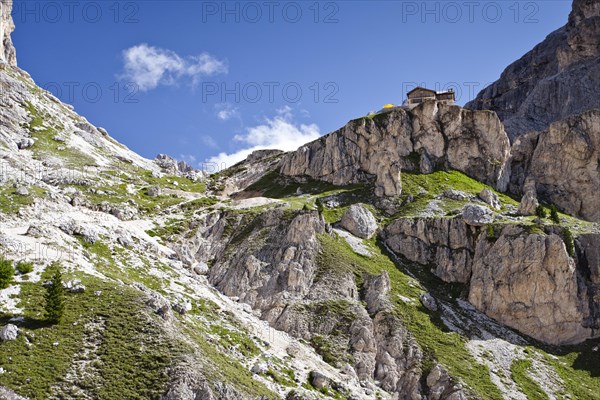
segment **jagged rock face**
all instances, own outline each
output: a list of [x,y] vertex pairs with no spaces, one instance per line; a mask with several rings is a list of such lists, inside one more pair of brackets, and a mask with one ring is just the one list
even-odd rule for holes
[[600,108],[600,28],[600,6],[596,0],[575,0],[568,24],[552,33],[541,43],[520,59],[506,68],[499,80],[480,92],[476,99],[466,105],[467,108],[492,110],[497,112],[504,125],[509,136],[513,139],[530,131],[542,131],[551,123],[593,108]]
[[405,170],[426,173],[439,169],[455,169],[483,182],[495,186],[503,175],[503,166],[509,154],[509,140],[500,121],[494,113],[485,111],[473,111],[432,101],[428,101],[409,111],[401,109],[379,115],[372,118],[363,118],[351,121],[343,128],[304,146],[284,157],[281,163],[280,173],[290,176],[307,176],[340,186],[375,179],[375,191],[378,196],[395,196],[402,193],[401,171]]
[[446,370],[442,366],[438,364],[431,371],[427,378],[427,383],[430,388],[430,393],[429,400],[439,400],[443,399],[448,400],[462,400],[466,399],[460,385],[454,385],[451,378]]
[[[354,273],[324,267],[319,264],[320,243],[317,236],[327,234],[328,227],[317,212],[291,212],[276,208],[262,212],[241,223],[237,216],[221,212],[214,212],[198,227],[196,235],[180,245],[178,252],[190,254],[199,261],[213,261],[207,277],[218,290],[247,304],[274,328],[287,332],[293,336],[309,341],[317,337],[336,337],[334,346],[350,356],[351,367],[349,377],[368,386],[376,382],[382,389],[395,395],[398,399],[421,400],[422,351],[414,338],[394,312],[389,298],[390,282],[387,273],[377,276],[365,275],[361,291],[356,285]],[[327,311],[331,302],[345,305],[343,311]],[[234,232],[227,238],[227,230]]]
[[587,234],[581,236],[576,239],[575,243],[581,278],[586,284],[579,286],[588,293],[586,293],[589,300],[590,316],[586,325],[591,327],[597,330],[600,329],[600,234]]
[[16,55],[16,51],[12,43],[11,34],[14,30],[15,26],[11,14],[13,0],[0,0],[0,63],[2,62],[7,63],[12,66],[17,66]]
[[432,267],[432,272],[446,282],[457,282],[469,284],[469,300],[476,308],[502,323],[541,341],[553,344],[573,344],[598,336],[600,309],[598,305],[600,268],[597,248],[599,235],[585,235],[578,239],[578,255],[576,260],[569,256],[563,241],[557,234],[541,235],[527,233],[524,228],[510,225],[504,226],[497,238],[490,238],[484,228],[469,226],[459,219],[436,218],[428,220],[416,219],[400,219],[389,225],[384,231],[382,237],[391,250],[412,261]]
[[569,214],[591,221],[600,221],[600,110],[591,110],[582,114],[551,124],[547,131],[531,133],[518,139],[513,146],[512,153],[507,166],[511,176],[508,188],[511,192],[518,193],[525,191],[524,182],[529,179],[535,182],[538,197],[546,202],[554,204]]
[[578,296],[578,282],[575,261],[568,255],[562,239],[556,235],[527,235],[519,227],[506,227],[497,241],[479,240],[474,257],[469,299],[473,305],[493,318],[532,337],[551,344],[570,344],[580,342],[594,335],[592,329],[583,325],[589,314],[588,303]]
[[220,191],[222,195],[231,195],[236,198],[250,197],[256,194],[251,192],[240,192],[260,179],[266,174],[275,170],[278,166],[283,151],[277,150],[256,150],[249,155],[245,160],[231,167],[229,172],[233,172],[230,176],[226,176],[218,181],[224,186]]
[[453,219],[433,218],[435,219],[399,219],[387,226],[384,232],[384,238],[390,249],[411,261],[424,265],[430,265],[435,266],[434,273],[446,282],[453,282],[468,283],[471,275],[472,258],[475,246],[474,238],[477,233],[477,228],[468,225],[465,221],[457,218]]

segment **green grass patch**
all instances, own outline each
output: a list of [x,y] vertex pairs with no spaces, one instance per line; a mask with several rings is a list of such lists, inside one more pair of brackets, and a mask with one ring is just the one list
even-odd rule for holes
[[235,348],[246,357],[253,357],[260,354],[260,350],[256,345],[252,339],[250,339],[246,333],[239,332],[228,329],[220,325],[212,325],[210,332],[218,337],[221,344],[224,348]]
[[526,395],[528,400],[549,400],[548,396],[542,389],[535,380],[532,379],[528,372],[532,367],[532,361],[529,359],[519,359],[513,361],[510,368],[511,372],[511,378],[517,385],[520,391]]
[[192,193],[206,193],[206,183],[199,181],[194,181],[184,177],[179,176],[167,175],[160,177],[154,177],[151,171],[139,170],[140,175],[147,184],[151,186],[159,186],[164,189],[168,189],[179,190]]
[[64,130],[64,127],[55,124],[54,119],[49,113],[43,114],[30,103],[27,103],[25,107],[29,114],[31,119],[27,127],[30,131],[30,135],[35,139],[35,143],[31,148],[35,158],[40,159],[46,156],[53,156],[63,159],[67,167],[75,167],[79,168],[96,165],[95,159],[91,156],[75,148],[70,148],[66,142],[60,142],[52,139]]
[[207,340],[207,334],[210,333],[203,324],[196,320],[192,320],[192,323],[186,324],[183,328],[190,337],[193,338],[198,347],[202,357],[208,363],[203,367],[203,372],[209,381],[222,381],[230,383],[239,391],[255,398],[262,396],[266,399],[278,399],[279,397],[254,378],[253,374],[239,362],[224,351],[213,341]]
[[[44,289],[40,283],[21,283],[20,307],[24,309],[25,322],[20,324],[20,335],[16,341],[0,343],[0,363],[7,372],[0,374],[0,384],[32,399],[47,399],[51,394],[69,397],[73,385],[63,381],[75,361],[85,359],[86,340],[90,340],[91,332],[85,327],[89,324],[96,324],[93,333],[97,338],[95,353],[88,355],[90,361],[89,374],[73,384],[94,398],[103,399],[130,399],[157,398],[163,393],[168,379],[167,370],[181,350],[180,344],[165,339],[160,329],[160,323],[144,312],[142,294],[136,290],[88,276],[79,276],[86,286],[86,291],[79,294],[66,294],[64,319],[57,325],[48,325],[44,320]],[[50,279],[50,268],[42,274],[42,281]]]
[[321,194],[325,192],[341,190],[342,189],[346,190],[358,188],[358,185],[344,186],[336,186],[327,182],[320,181],[309,178],[304,178],[302,182],[296,179],[284,176],[276,172],[269,172],[252,185],[245,189],[246,192],[258,192],[266,197],[279,199],[297,195],[299,191],[304,194]]
[[0,212],[6,214],[16,214],[20,208],[29,206],[33,204],[36,198],[44,198],[46,191],[40,187],[34,186],[28,188],[29,195],[23,196],[16,194],[16,189],[11,186],[0,186]]
[[[402,171],[402,192],[401,199],[406,202],[410,195],[412,202],[403,207],[398,216],[412,216],[417,214],[426,208],[430,201],[435,199],[445,192],[452,189],[461,191],[471,195],[477,195],[485,188],[492,190],[499,198],[503,205],[509,205],[518,206],[519,202],[505,194],[499,192],[495,192],[492,188],[458,171],[453,170],[449,171],[437,171],[430,174],[424,174]],[[459,201],[445,198],[441,198],[439,206],[444,211],[448,213],[457,208],[463,208],[461,207],[469,201]]]
[[565,391],[570,394],[572,399],[600,400],[600,351],[592,351],[596,346],[600,346],[600,340],[593,340],[576,346],[572,346],[559,349],[548,348],[543,350],[542,355],[547,364],[551,365],[563,382]]

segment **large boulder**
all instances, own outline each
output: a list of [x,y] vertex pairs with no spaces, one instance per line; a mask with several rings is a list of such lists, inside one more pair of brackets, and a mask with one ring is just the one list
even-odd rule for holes
[[462,217],[465,222],[469,225],[474,226],[483,226],[493,222],[494,216],[493,212],[487,207],[474,204],[466,204],[463,208],[462,213]]
[[497,210],[501,209],[501,203],[498,196],[488,188],[484,188],[478,195],[478,197],[493,208]]
[[13,324],[8,324],[1,329],[0,330],[0,340],[7,341],[9,341],[16,340],[18,336],[19,332],[19,330],[17,326]]
[[377,222],[370,210],[363,205],[359,204],[356,204],[349,207],[349,208],[344,214],[340,222],[340,226],[356,236],[365,239],[371,238],[376,232],[378,228]]

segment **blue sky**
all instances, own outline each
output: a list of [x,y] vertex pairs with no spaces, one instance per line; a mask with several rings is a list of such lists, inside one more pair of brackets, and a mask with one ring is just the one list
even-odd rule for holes
[[251,149],[266,147],[292,149],[388,103],[401,104],[407,90],[418,84],[437,89],[456,88],[460,105],[471,99],[482,87],[498,78],[502,70],[567,21],[572,2],[566,0],[522,1],[263,1],[251,2],[193,1],[15,1],[13,16],[17,28],[13,35],[19,66],[29,72],[37,83],[70,104],[93,123],[106,128],[113,137],[147,158],[163,152],[209,170],[214,166],[206,161],[227,166],[244,157]]

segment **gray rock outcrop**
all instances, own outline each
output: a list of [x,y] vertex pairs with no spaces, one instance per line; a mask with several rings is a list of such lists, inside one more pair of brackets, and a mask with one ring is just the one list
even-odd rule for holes
[[464,400],[467,398],[463,392],[461,384],[455,384],[453,380],[443,366],[437,363],[432,369],[427,377],[427,384],[430,389],[428,400]]
[[597,247],[600,242],[600,235],[595,234],[583,235],[575,239],[577,249],[575,258],[570,257],[562,238],[555,234],[530,234],[526,228],[507,224],[496,234],[497,238],[489,238],[484,227],[469,226],[459,219],[436,218],[427,220],[417,219],[400,219],[387,226],[382,234],[385,244],[394,252],[412,261],[432,267],[432,272],[446,282],[460,282],[469,284],[469,300],[476,308],[500,322],[541,341],[558,345],[578,343],[598,336],[600,324],[600,308],[598,300],[600,293],[600,258]]
[[0,329],[0,340],[5,341],[9,341],[16,340],[18,336],[19,332],[19,330],[17,326],[13,324],[8,324],[6,325]]
[[493,213],[488,207],[482,206],[475,204],[466,204],[463,208],[462,213],[462,217],[465,222],[469,225],[474,226],[483,226],[493,222]]
[[577,343],[597,335],[591,327],[585,326],[589,315],[588,299],[578,297],[578,281],[575,261],[568,254],[563,241],[558,235],[547,235],[524,234],[522,228],[507,225],[497,241],[478,240],[474,258],[470,284],[469,301],[477,308],[498,321],[546,343],[557,344],[570,344]]
[[465,107],[479,110],[484,109],[496,111],[503,122],[511,140],[530,131],[543,131],[551,123],[593,108],[600,108],[600,29],[600,4],[595,0],[573,0],[573,8],[567,25],[551,33],[543,42],[505,69],[499,80],[481,91],[473,101],[468,103]]
[[476,227],[468,225],[460,218],[448,219],[444,218],[435,218],[431,219],[399,219],[393,222],[384,229],[383,236],[390,249],[411,261],[424,265],[432,266],[434,274],[447,282],[453,282],[468,283],[470,278],[475,242],[474,238],[478,231]]
[[493,112],[468,110],[428,100],[412,110],[399,109],[370,118],[363,118],[351,121],[343,128],[306,145],[283,157],[280,168],[282,174],[290,176],[305,176],[339,185],[344,185],[375,180],[375,193],[379,196],[396,196],[402,193],[401,170],[429,173],[436,169],[455,169],[495,187],[503,175],[503,167],[509,152],[509,140],[500,121]]
[[528,179],[525,184],[523,189],[524,193],[519,205],[517,213],[520,215],[526,216],[535,215],[537,208],[540,205],[537,199],[536,182],[532,179]]
[[344,214],[340,222],[340,226],[359,238],[370,239],[376,232],[378,228],[377,222],[370,210],[363,205],[359,204],[355,204],[350,206],[348,210]]
[[[384,391],[401,394],[400,398],[421,399],[421,369],[422,351],[414,338],[395,313],[389,299],[390,281],[386,273],[376,276],[365,276],[361,291],[357,288],[354,275],[350,272],[337,271],[335,267],[319,264],[320,243],[317,236],[326,234],[326,225],[317,212],[296,212],[286,218],[282,209],[272,209],[243,222],[246,227],[231,229],[243,231],[244,235],[231,237],[236,246],[227,248],[211,247],[218,255],[207,276],[218,290],[229,296],[238,296],[240,302],[248,304],[275,328],[287,332],[295,337],[310,341],[316,338],[328,338],[332,353],[344,360],[343,354],[351,355],[353,375],[367,386],[376,382]],[[224,242],[218,220],[212,219],[213,228],[201,228],[191,241],[203,242],[198,236],[209,238],[214,242]],[[199,250],[196,258],[201,259],[206,253]]]
[[0,0],[0,63],[6,63],[12,66],[17,66],[16,52],[11,39],[11,33],[14,31],[15,27],[11,14],[13,0]]
[[510,173],[510,180],[508,190],[514,193],[527,193],[529,189],[525,184],[528,180],[535,182],[538,199],[554,205],[567,213],[591,221],[600,221],[600,172],[598,168],[600,157],[600,110],[591,110],[577,116],[570,117],[563,121],[555,122],[544,132],[534,132],[519,138],[513,146],[507,168]]
[[478,197],[493,208],[497,210],[501,209],[501,204],[498,196],[494,192],[487,188],[484,188],[478,195]]

